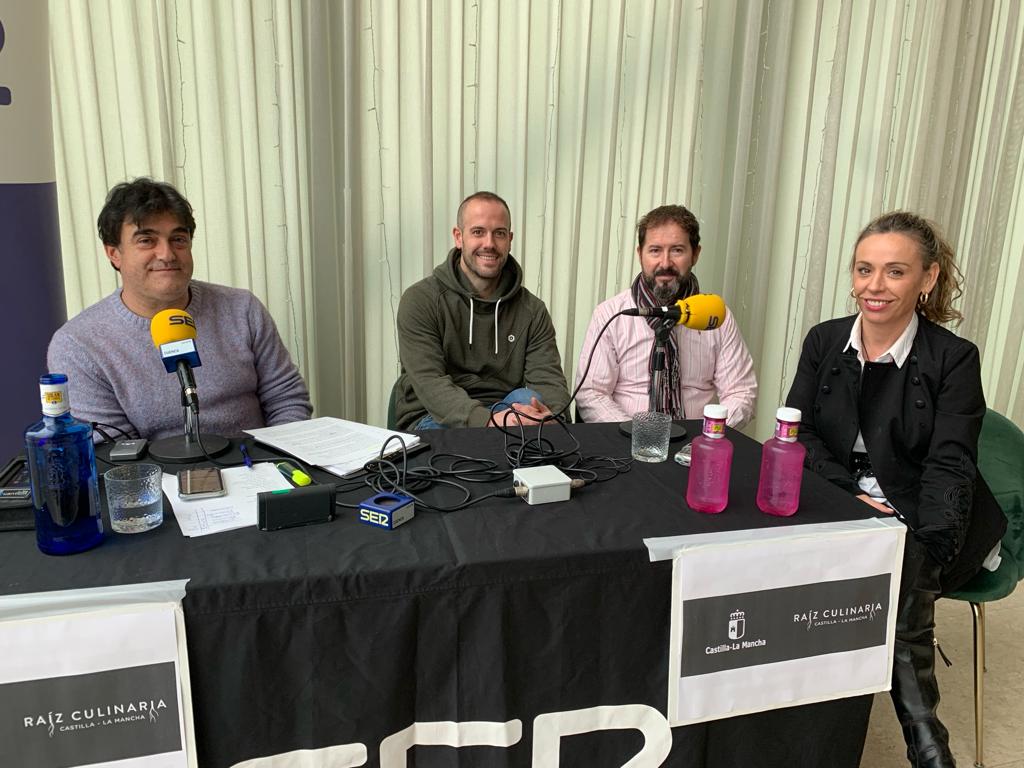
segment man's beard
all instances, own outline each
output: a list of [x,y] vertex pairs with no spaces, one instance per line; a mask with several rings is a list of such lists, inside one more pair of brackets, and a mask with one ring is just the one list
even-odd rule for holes
[[[683,280],[679,273],[674,270],[668,271],[663,270],[656,273],[652,276],[643,275],[643,280],[657,302],[662,306],[667,306],[674,303],[682,287]],[[659,283],[656,279],[660,276],[667,276],[669,275],[674,276],[673,280],[667,283]]]

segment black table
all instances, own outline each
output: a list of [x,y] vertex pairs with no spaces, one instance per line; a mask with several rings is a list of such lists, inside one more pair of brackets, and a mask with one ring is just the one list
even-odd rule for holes
[[[754,504],[761,446],[730,430],[735,449],[729,509],[717,516],[691,512],[684,503],[687,470],[674,463],[640,464],[613,480],[576,491],[568,502],[533,507],[518,499],[495,499],[453,514],[420,511],[414,520],[391,532],[362,525],[351,512],[330,524],[266,533],[252,528],[185,540],[169,512],[162,528],[134,536],[112,535],[96,550],[64,558],[41,555],[30,532],[0,533],[0,593],[6,594],[188,578],[185,612],[199,765],[221,768],[249,758],[355,742],[367,745],[370,765],[377,765],[380,740],[419,721],[522,721],[522,739],[513,747],[418,747],[410,753],[409,766],[530,766],[533,722],[536,715],[608,705],[644,704],[666,713],[671,562],[650,563],[642,538],[870,517],[869,508],[815,476],[805,473],[800,511],[788,520],[761,514]],[[673,751],[665,766],[858,766],[872,700],[871,695],[673,729]],[[640,749],[643,737],[636,730],[606,730],[562,739],[561,766],[620,766]],[[433,449],[500,458],[501,436],[497,429],[430,431]],[[586,455],[628,456],[629,444],[614,425],[572,425]],[[699,434],[697,422],[686,424],[690,435]],[[546,429],[562,448],[569,442]]]

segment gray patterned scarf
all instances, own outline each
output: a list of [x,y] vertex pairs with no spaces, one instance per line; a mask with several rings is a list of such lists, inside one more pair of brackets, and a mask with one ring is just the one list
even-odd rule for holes
[[[666,348],[665,361],[665,369],[661,377],[659,391],[656,395],[655,402],[658,411],[670,414],[673,419],[681,419],[685,417],[681,398],[677,343],[674,335],[670,335]],[[634,280],[631,287],[632,297],[637,307],[644,308],[661,306],[648,286],[641,271]],[[699,292],[699,284],[696,276],[692,271],[683,281],[674,301],[681,300]],[[645,319],[655,332],[664,319],[658,317],[649,317]],[[656,344],[653,344],[648,363],[648,373],[653,374]]]

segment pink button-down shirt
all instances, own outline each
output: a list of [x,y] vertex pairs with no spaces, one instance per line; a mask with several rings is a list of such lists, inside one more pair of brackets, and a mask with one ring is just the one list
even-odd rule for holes
[[[681,392],[685,418],[702,418],[703,406],[716,399],[728,408],[728,425],[739,429],[753,417],[757,388],[752,359],[731,312],[727,312],[723,325],[714,331],[695,331],[678,325],[673,331],[679,352]],[[628,421],[634,412],[648,410],[650,375],[648,368],[655,332],[642,317],[617,317],[600,339],[584,384],[577,395],[577,405],[584,422]],[[581,350],[576,379],[577,385],[586,366],[597,335],[606,322],[619,311],[635,306],[629,289],[601,303],[595,310]]]

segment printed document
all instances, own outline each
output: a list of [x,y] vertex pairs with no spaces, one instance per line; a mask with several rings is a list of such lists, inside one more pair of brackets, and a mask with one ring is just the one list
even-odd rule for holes
[[[294,456],[309,464],[319,466],[334,474],[343,475],[359,469],[367,462],[378,457],[385,442],[394,435],[403,440],[408,450],[420,442],[419,436],[390,430],[331,417],[321,417],[314,419],[245,431],[262,443]],[[401,443],[395,438],[388,443],[387,453],[392,454],[401,450]]]

